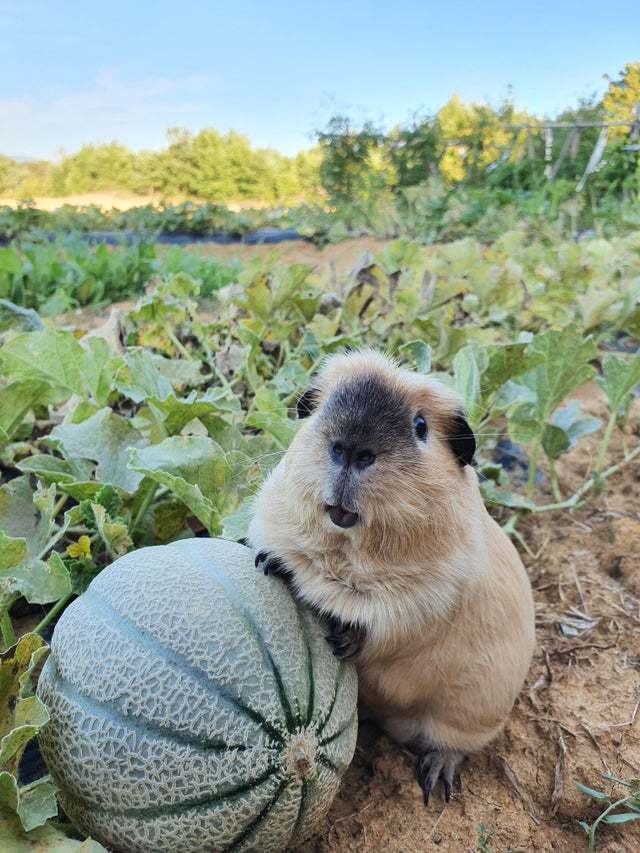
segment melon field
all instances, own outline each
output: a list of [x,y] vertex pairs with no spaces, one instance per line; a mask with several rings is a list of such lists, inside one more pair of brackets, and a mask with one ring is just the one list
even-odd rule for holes
[[47,708],[33,693],[56,619],[105,567],[135,548],[205,535],[244,540],[254,492],[296,433],[295,403],[324,357],[347,347],[372,346],[386,350],[411,369],[437,376],[460,392],[478,441],[477,470],[488,509],[511,536],[532,579],[537,613],[537,649],[528,679],[503,734],[491,747],[468,761],[448,807],[436,795],[425,809],[409,756],[369,723],[361,724],[355,756],[322,829],[300,849],[308,853],[460,851],[631,851],[640,849],[640,235],[632,229],[570,237],[555,228],[531,228],[504,219],[496,234],[473,233],[431,244],[401,236],[389,241],[372,233],[322,248],[304,240],[278,247],[208,246],[165,249],[144,241],[113,247],[88,245],[78,237],[9,234],[0,252],[0,628],[0,851],[97,851],[103,848],[75,832],[58,805],[55,786],[38,762],[33,740],[49,718]]

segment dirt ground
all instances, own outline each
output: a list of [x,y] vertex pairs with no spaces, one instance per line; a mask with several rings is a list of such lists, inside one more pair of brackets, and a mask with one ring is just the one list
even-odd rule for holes
[[[104,190],[70,195],[62,197],[54,197],[40,196],[32,199],[35,207],[48,211],[53,211],[64,205],[80,206],[94,205],[109,211],[113,208],[124,210],[149,204],[158,206],[163,202],[176,204],[186,200],[185,198],[168,198],[159,194],[135,194],[124,191],[110,190]],[[220,202],[232,210],[239,210],[247,208],[258,208],[274,206],[271,203],[259,200],[244,200],[236,202]],[[0,206],[18,207],[22,203],[21,199],[6,197],[0,197]],[[198,200],[191,199],[197,204]]]
[[[602,808],[575,789],[576,780],[600,790],[620,792],[601,778],[606,771],[627,779],[640,777],[640,461],[636,461],[608,480],[604,489],[579,510],[539,514],[522,519],[519,528],[527,548],[517,543],[533,584],[537,613],[537,652],[524,688],[502,735],[493,746],[468,760],[451,803],[446,807],[437,793],[425,809],[409,756],[371,725],[363,723],[354,760],[320,833],[297,853],[426,853],[432,851],[511,853],[518,851],[586,851],[586,838],[578,820],[593,821]],[[376,248],[375,240],[359,240],[321,250],[304,243],[285,244],[278,249],[284,261],[304,260],[345,271],[352,267],[361,250]],[[561,487],[566,496],[576,489],[592,463],[597,436],[584,439],[558,466]],[[640,849],[639,821],[621,829],[603,825],[598,834],[599,853],[637,853]],[[604,408],[600,390],[591,383],[578,391],[583,411],[603,418]],[[272,247],[216,246],[212,254],[247,256],[272,252]],[[87,329],[99,322],[93,311],[58,319]],[[627,445],[638,443],[639,399],[632,409]],[[621,446],[613,443],[611,461],[620,459]]]
[[320,248],[307,241],[287,241],[274,245],[255,245],[233,244],[224,245],[208,244],[191,244],[186,247],[188,251],[204,256],[224,260],[235,258],[247,260],[257,257],[274,257],[287,264],[298,263],[307,263],[315,267],[318,273],[331,277],[348,273],[357,264],[359,256],[367,250],[374,254],[382,249],[387,242],[373,237],[360,237]]
[[[543,514],[522,521],[521,530],[530,553],[519,547],[534,588],[537,616],[537,651],[528,679],[503,734],[492,747],[466,761],[458,789],[447,807],[437,794],[426,809],[413,776],[413,760],[370,724],[361,726],[356,755],[327,818],[325,831],[304,847],[304,853],[423,853],[431,851],[514,853],[518,851],[586,851],[586,838],[578,820],[592,821],[601,812],[596,803],[576,790],[575,781],[609,792],[613,787],[601,778],[606,771],[627,779],[640,776],[640,466],[633,463],[607,482],[607,488],[579,511]],[[632,822],[623,829],[601,827],[597,849],[603,853],[632,853],[640,850],[640,826]],[[591,463],[594,442],[584,441],[558,471],[565,493],[569,495]],[[588,385],[580,391],[584,411],[603,416],[603,405],[597,387]],[[576,618],[589,627],[574,636],[563,636],[559,624],[571,626]],[[481,824],[490,841],[481,847]],[[635,404],[635,422],[640,414],[640,400]]]

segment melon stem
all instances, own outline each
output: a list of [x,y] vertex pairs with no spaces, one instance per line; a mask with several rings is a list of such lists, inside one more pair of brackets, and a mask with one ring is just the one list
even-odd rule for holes
[[299,781],[307,780],[316,776],[317,772],[316,762],[317,740],[314,734],[306,729],[291,736],[284,757],[284,768],[288,775],[293,777]]

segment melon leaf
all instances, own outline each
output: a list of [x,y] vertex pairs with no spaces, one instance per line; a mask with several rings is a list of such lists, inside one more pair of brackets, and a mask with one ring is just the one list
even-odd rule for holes
[[10,378],[27,382],[40,382],[63,392],[67,396],[76,395],[81,398],[91,397],[100,405],[106,402],[113,380],[112,358],[106,342],[99,338],[91,338],[84,348],[72,333],[47,328],[41,331],[22,333],[8,340],[2,347],[2,362],[6,373]]
[[[69,574],[58,554],[53,551],[46,563],[41,557],[52,528],[53,516],[54,489],[42,489],[32,492],[26,477],[15,479],[0,490],[0,611],[5,610],[20,593],[31,603],[43,604],[55,601],[67,594],[71,590]],[[2,500],[9,495],[17,497],[17,503],[10,506],[11,512],[2,512]],[[20,515],[15,511],[21,509]]]
[[55,787],[46,777],[24,787],[19,786],[16,778],[18,765],[26,744],[49,720],[49,714],[45,705],[32,692],[30,677],[33,670],[48,650],[43,640],[35,634],[25,634],[14,646],[0,654],[0,807],[18,815],[25,831],[41,825],[49,818],[57,814]]
[[45,383],[35,380],[25,380],[23,381],[16,381],[0,387],[0,428],[5,434],[7,440],[16,434],[26,415],[35,404],[42,405],[46,400],[46,394],[48,387]]
[[218,443],[206,436],[174,436],[158,444],[142,449],[134,449],[131,454],[131,469],[166,487],[181,500],[212,534],[218,533],[220,529],[220,508],[224,505],[229,469],[225,453]]
[[97,462],[95,477],[101,483],[115,486],[128,493],[134,493],[142,480],[142,476],[128,467],[129,449],[143,447],[147,444],[146,438],[127,421],[107,408],[103,408],[87,419],[78,424],[63,424],[56,427],[51,431],[51,438],[59,442],[64,453],[70,460],[84,460],[89,459]]
[[64,831],[66,826],[56,825],[51,822],[33,829],[27,834],[22,827],[19,820],[8,813],[4,814],[0,813],[0,849],[5,853],[106,853],[105,848],[97,842],[90,839],[82,841],[69,837]]
[[244,499],[234,511],[226,515],[223,520],[222,535],[223,538],[238,541],[247,537],[248,531],[248,527],[254,511],[254,496],[253,495]]
[[635,385],[640,384],[640,352],[630,359],[626,360],[609,352],[604,358],[602,365],[602,375],[596,379],[607,395],[607,404],[611,414],[627,409],[632,399],[631,393]]

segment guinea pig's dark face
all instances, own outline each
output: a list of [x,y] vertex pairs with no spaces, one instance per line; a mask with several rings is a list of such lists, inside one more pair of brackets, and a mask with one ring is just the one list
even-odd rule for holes
[[412,412],[399,391],[374,374],[364,375],[339,382],[327,398],[318,414],[318,429],[325,444],[325,451],[329,461],[325,486],[325,507],[332,524],[346,529],[358,523],[366,498],[372,499],[376,492],[381,499],[381,481],[387,481],[392,470],[417,461],[417,447],[415,431],[412,427]]
[[313,414],[303,437],[304,454],[299,463],[308,466],[308,476],[314,474],[317,488],[316,498],[321,501],[327,525],[337,531],[374,525],[414,527],[434,506],[443,491],[450,493],[460,474],[460,467],[471,460],[476,445],[466,423],[445,395],[441,400],[436,390],[422,388],[416,381],[406,381],[407,374],[396,369],[349,371],[330,385],[315,403],[309,398],[304,402],[308,410],[303,414]]

